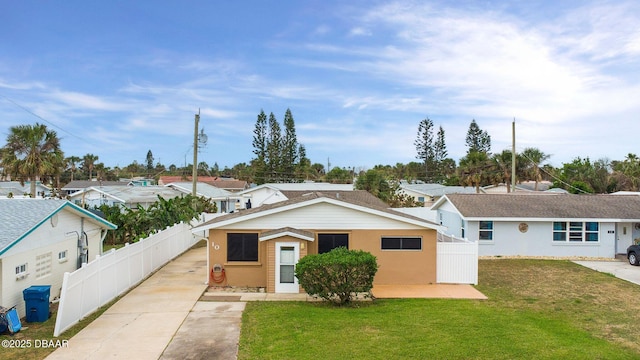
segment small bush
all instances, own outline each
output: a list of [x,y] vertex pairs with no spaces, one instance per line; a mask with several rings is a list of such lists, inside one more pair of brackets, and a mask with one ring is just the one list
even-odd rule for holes
[[367,252],[359,250],[349,250],[343,247],[339,247],[327,253],[308,255],[300,259],[294,270],[299,283],[309,295],[314,295],[338,305],[349,303],[357,293],[369,293],[373,286],[373,280],[378,268],[375,256]]

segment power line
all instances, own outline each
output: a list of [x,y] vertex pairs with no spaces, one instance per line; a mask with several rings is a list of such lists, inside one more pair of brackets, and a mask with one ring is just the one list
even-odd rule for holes
[[541,171],[548,175],[550,177],[568,187],[576,190],[585,194],[589,194],[589,193],[568,183],[545,170],[544,168],[539,166],[537,163],[527,156],[522,152],[518,153],[520,155],[528,160],[534,165]]
[[37,114],[8,97],[4,95],[0,94],[0,96],[19,108],[33,116],[43,121],[65,133],[73,137],[83,141],[89,144],[91,144],[91,143],[87,141],[87,140],[68,131],[57,125]]

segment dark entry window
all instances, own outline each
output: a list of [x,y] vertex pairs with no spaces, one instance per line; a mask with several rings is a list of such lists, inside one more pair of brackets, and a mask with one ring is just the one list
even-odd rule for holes
[[348,234],[318,234],[318,253],[320,254],[328,252],[335,248],[340,247],[344,247],[349,248],[348,239]]
[[227,233],[227,261],[258,261],[258,233]]

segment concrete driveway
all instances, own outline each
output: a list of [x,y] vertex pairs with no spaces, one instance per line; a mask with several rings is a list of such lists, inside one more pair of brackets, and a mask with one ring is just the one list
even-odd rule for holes
[[94,321],[69,340],[68,347],[59,348],[46,358],[50,360],[61,359],[134,359],[138,360],[177,359],[232,359],[236,358],[241,315],[245,303],[203,303],[197,302],[207,287],[206,247],[192,248],[167,264],[119,300]]
[[573,261],[576,263],[600,272],[611,274],[621,279],[640,285],[640,267],[631,265],[626,261],[617,260],[615,261]]

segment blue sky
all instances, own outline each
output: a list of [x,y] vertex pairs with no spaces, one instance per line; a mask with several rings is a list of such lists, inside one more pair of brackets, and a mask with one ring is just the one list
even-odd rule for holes
[[148,149],[163,165],[191,163],[194,115],[200,108],[201,124],[209,140],[198,159],[222,167],[251,161],[253,128],[259,111],[273,112],[281,123],[287,107],[293,112],[299,142],[305,145],[308,157],[314,162],[343,167],[370,168],[376,165],[416,162],[415,140],[419,122],[427,116],[444,129],[449,156],[457,160],[466,153],[465,136],[472,118],[491,135],[493,153],[511,147],[511,121],[516,118],[517,150],[532,146],[552,155],[549,163],[558,166],[578,156],[622,160],[629,153],[640,154],[640,2],[634,1],[290,1],[22,1],[4,1],[0,13],[0,136],[3,144],[10,126],[40,122],[58,132],[66,156],[94,153],[106,166],[126,166],[135,160],[144,163]]

